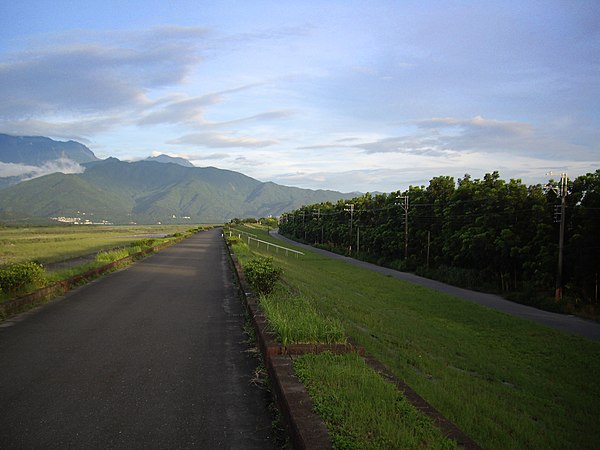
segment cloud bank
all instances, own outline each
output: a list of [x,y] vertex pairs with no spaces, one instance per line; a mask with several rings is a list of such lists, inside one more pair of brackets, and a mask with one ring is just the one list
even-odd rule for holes
[[33,166],[21,164],[8,163],[0,162],[0,177],[18,177],[22,181],[31,179],[58,172],[66,174],[83,173],[85,168],[76,162],[68,159],[61,158],[57,160],[47,162],[40,166]]
[[196,48],[196,40],[205,34],[206,30],[198,28],[170,27],[159,27],[127,39],[128,45],[119,45],[119,36],[126,37],[112,32],[111,42],[75,42],[32,48],[9,55],[0,66],[0,116],[18,118],[82,113],[86,114],[112,111],[147,105],[150,101],[146,94],[150,90],[180,84],[201,59]]

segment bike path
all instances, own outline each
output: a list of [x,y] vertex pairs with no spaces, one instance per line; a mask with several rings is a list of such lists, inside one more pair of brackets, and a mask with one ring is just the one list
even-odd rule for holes
[[584,337],[593,340],[600,340],[600,323],[587,320],[574,316],[555,313],[542,310],[532,307],[509,301],[497,295],[479,292],[461,288],[405,272],[401,272],[320,249],[288,239],[271,230],[271,235],[285,242],[336,259],[341,260],[353,265],[425,287],[452,295],[508,314],[526,319],[572,334]]
[[20,318],[0,323],[0,448],[224,448],[265,449],[274,448],[268,393],[252,382],[258,363],[249,350],[243,330],[245,312],[236,294],[220,228],[200,233],[124,269],[94,281]]

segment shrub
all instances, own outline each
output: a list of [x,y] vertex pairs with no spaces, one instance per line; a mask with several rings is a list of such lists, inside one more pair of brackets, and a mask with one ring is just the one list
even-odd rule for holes
[[237,236],[229,236],[231,237],[227,237],[227,240],[230,245],[236,245],[242,242],[242,240]]
[[262,257],[256,257],[244,263],[243,266],[244,272],[247,280],[259,294],[267,295],[271,293],[273,290],[282,273],[281,269],[274,266],[272,258]]
[[0,268],[0,291],[11,293],[13,293],[29,285],[39,286],[45,282],[44,269],[42,265],[36,262],[25,262]]

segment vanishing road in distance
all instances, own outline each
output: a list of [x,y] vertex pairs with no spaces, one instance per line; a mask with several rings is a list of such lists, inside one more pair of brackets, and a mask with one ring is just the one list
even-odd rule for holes
[[81,287],[29,314],[0,324],[0,448],[229,448],[262,449],[274,448],[268,393],[252,382],[258,363],[250,351],[243,331],[244,311],[235,289],[220,228],[200,233],[128,267]]

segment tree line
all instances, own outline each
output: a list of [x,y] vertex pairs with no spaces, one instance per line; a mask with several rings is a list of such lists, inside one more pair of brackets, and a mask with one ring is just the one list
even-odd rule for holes
[[[427,186],[410,186],[407,190],[375,195],[368,193],[352,199],[303,206],[280,217],[279,232],[286,236],[381,265],[414,272],[461,286],[501,293],[521,302],[558,309],[586,308],[593,312],[598,302],[598,278],[600,270],[600,169],[569,181],[563,173],[560,180],[550,180],[548,185],[525,185],[519,179],[502,180],[498,172],[488,173],[480,180],[467,175],[455,181],[453,177],[441,176],[432,179]],[[563,245],[560,245],[561,221],[563,225]],[[562,302],[549,301],[556,293]],[[559,252],[563,260],[559,271]]]

